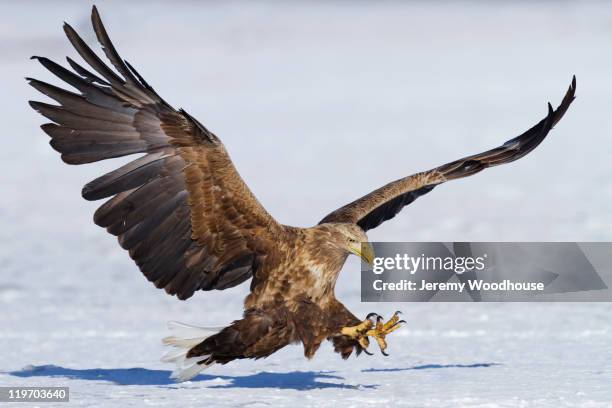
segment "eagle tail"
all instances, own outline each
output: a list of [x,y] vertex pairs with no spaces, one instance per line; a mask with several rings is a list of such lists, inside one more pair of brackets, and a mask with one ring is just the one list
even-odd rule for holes
[[213,364],[215,362],[202,362],[210,358],[209,354],[195,357],[187,358],[188,353],[192,348],[201,343],[209,337],[219,332],[222,328],[211,328],[194,326],[174,321],[169,321],[168,326],[172,334],[162,340],[163,344],[172,347],[160,360],[164,362],[175,363],[177,366],[170,377],[180,382],[186,381],[194,377],[201,371]]

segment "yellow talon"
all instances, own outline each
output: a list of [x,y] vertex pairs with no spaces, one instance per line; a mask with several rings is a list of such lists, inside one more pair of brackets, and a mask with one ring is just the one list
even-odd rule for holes
[[349,327],[345,327],[341,329],[341,334],[356,339],[360,337],[367,331],[372,327],[372,323],[368,318],[358,325]]
[[387,356],[388,355],[385,351],[387,344],[385,338],[388,334],[399,328],[405,321],[398,318],[400,313],[398,310],[388,321],[383,323],[382,317],[378,316],[374,325],[370,319],[369,319],[373,314],[368,315],[366,319],[358,325],[349,327],[345,327],[341,329],[341,334],[356,339],[367,354],[371,354],[366,350],[369,344],[369,336],[374,337],[383,355]]

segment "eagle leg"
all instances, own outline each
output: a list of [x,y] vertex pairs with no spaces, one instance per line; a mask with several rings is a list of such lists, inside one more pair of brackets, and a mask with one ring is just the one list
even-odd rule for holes
[[366,334],[374,325],[371,319],[374,315],[375,316],[380,319],[380,316],[374,313],[370,313],[362,322],[357,325],[353,326],[343,327],[341,330],[341,334],[349,337],[358,341],[359,344],[363,349],[366,354],[372,354],[367,351],[369,344],[369,340]]

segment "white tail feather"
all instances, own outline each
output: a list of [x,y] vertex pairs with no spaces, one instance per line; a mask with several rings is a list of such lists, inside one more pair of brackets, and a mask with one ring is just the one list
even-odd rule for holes
[[205,360],[210,356],[206,355],[189,358],[186,357],[190,349],[204,341],[207,338],[219,332],[222,328],[213,328],[199,327],[173,321],[169,321],[168,326],[172,334],[162,340],[164,345],[174,347],[162,357],[161,361],[176,363],[176,368],[170,377],[180,382],[189,380],[195,376],[201,371],[213,364],[197,364]]
[[187,381],[194,377],[203,370],[209,367],[213,363],[205,364],[197,364],[197,362],[188,366],[180,367],[178,365],[171,375],[171,378],[176,380],[178,382],[182,382]]

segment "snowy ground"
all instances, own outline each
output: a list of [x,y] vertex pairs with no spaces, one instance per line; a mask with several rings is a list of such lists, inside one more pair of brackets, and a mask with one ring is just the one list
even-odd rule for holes
[[[290,3],[98,2],[98,7],[119,50],[170,103],[185,108],[223,138],[239,170],[265,206],[284,224],[311,225],[327,212],[391,180],[500,144],[536,123],[545,113],[546,102],[558,103],[574,73],[578,79],[578,100],[540,149],[519,162],[440,187],[370,234],[377,241],[435,240],[609,241],[612,236],[611,120],[612,92],[612,4],[602,2],[440,3],[350,2]],[[0,38],[3,142],[0,152],[0,326],[0,385],[71,387],[71,406],[365,406],[371,403],[413,406],[608,406],[612,404],[612,306],[604,304],[360,304],[356,261],[349,261],[337,285],[338,296],[359,316],[375,310],[387,315],[401,308],[410,324],[390,338],[391,358],[378,355],[342,361],[325,345],[312,361],[304,361],[300,347],[289,347],[261,362],[245,361],[211,369],[191,382],[177,385],[168,380],[170,367],[158,362],[167,319],[221,326],[239,316],[246,286],[178,301],[150,286],[111,237],[90,222],[96,204],[79,199],[81,185],[117,164],[105,163],[75,168],[62,164],[38,127],[44,120],[28,108],[26,100],[38,97],[22,78],[29,75],[48,81],[53,77],[27,58],[35,53],[57,59],[75,55],[62,35],[61,21],[70,21],[88,40],[94,40],[88,21],[89,5],[82,2],[1,2]]]

